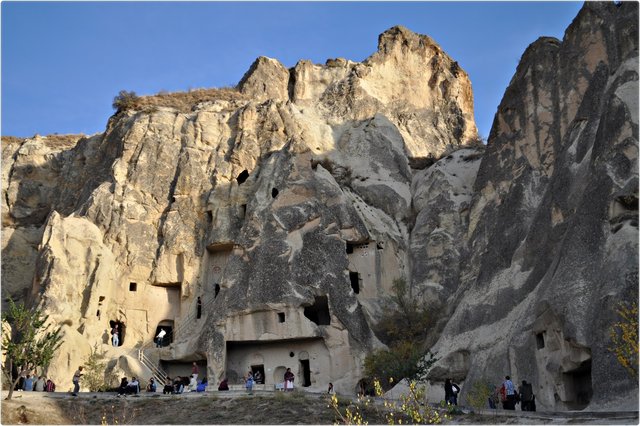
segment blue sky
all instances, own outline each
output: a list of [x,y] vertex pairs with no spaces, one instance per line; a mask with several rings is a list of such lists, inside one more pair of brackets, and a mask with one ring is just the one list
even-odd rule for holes
[[5,2],[1,4],[2,17],[1,40],[2,76],[1,135],[27,136],[55,133],[94,133],[103,131],[112,110],[112,98],[121,90],[131,90],[140,95],[236,84],[257,56],[275,57],[289,68],[302,58],[323,64],[327,58],[342,57],[360,62],[376,51],[378,34],[395,25],[403,25],[415,32],[429,35],[468,72],[474,89],[476,121],[481,135],[487,136],[497,107],[526,47],[540,36],[563,37],[565,30],[579,11],[582,2],[196,2]]

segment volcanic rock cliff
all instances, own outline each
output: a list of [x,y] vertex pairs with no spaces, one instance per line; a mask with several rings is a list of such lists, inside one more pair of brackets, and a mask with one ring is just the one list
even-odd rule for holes
[[[64,385],[95,344],[108,353],[110,367],[138,375],[189,374],[192,360],[198,362],[212,382],[227,375],[236,384],[249,367],[263,372],[266,387],[280,382],[285,368],[292,367],[300,385],[322,390],[330,380],[339,392],[354,392],[366,353],[382,345],[373,331],[387,300],[394,278],[406,277],[414,294],[441,316],[430,336],[440,359],[431,372],[435,400],[445,377],[453,376],[468,389],[478,380],[497,380],[506,374],[532,382],[541,409],[629,407],[637,400],[637,383],[629,379],[607,349],[609,325],[615,320],[615,305],[637,287],[638,95],[637,3],[587,3],[560,41],[543,37],[527,49],[498,109],[487,147],[477,146],[471,86],[466,73],[429,38],[397,26],[380,35],[377,52],[360,64],[340,58],[319,65],[303,60],[290,70],[272,58],[258,58],[234,90],[141,98],[119,108],[103,133],[71,142],[39,137],[3,145],[3,240],[2,283],[6,293],[40,304],[63,327],[66,342],[48,372]],[[120,347],[109,346],[109,331],[116,322],[122,329]],[[161,327],[170,333],[158,349],[151,342]]]

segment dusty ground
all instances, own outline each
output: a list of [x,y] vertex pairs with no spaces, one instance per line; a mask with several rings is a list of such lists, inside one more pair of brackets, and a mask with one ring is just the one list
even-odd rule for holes
[[[286,393],[258,392],[251,396],[238,392],[224,392],[193,393],[180,395],[143,394],[139,397],[118,398],[113,394],[96,394],[82,393],[77,398],[64,393],[16,392],[10,401],[2,400],[1,424],[200,424],[331,424],[342,423],[330,407],[326,396],[299,392]],[[447,419],[446,424],[638,424],[638,413],[531,413],[495,411],[488,410],[480,414],[459,414]],[[370,424],[385,424],[384,418],[377,408],[371,407],[363,415]],[[341,398],[343,413],[347,402],[347,398]],[[2,398],[6,398],[6,392],[2,392]]]
[[[220,393],[193,393],[180,395],[144,394],[139,397],[118,398],[113,394],[95,394],[81,393],[78,398],[62,393],[49,394],[36,392],[16,393],[11,401],[2,400],[2,424],[183,424],[334,424],[336,415],[328,405],[327,396],[307,395],[301,392],[283,393],[256,393],[250,396],[240,392]],[[375,419],[375,415],[372,410],[371,417]]]

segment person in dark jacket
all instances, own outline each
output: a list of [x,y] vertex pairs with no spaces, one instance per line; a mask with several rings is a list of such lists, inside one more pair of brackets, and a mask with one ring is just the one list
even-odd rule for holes
[[519,393],[521,401],[521,411],[536,411],[535,402],[535,396],[532,390],[532,384],[527,382],[523,380],[519,390]]
[[221,391],[229,391],[228,380],[227,378],[224,378],[220,383],[218,387],[218,390]]
[[121,380],[121,382],[118,389],[118,396],[121,396],[126,395],[127,392],[127,388],[129,383],[127,378],[125,377],[124,376]]
[[444,385],[445,393],[445,402],[452,405],[457,405],[457,394],[459,393],[460,389],[458,385],[452,382],[452,378],[447,378]]

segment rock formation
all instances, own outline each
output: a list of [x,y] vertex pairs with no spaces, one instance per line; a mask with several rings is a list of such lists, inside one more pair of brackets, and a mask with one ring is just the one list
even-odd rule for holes
[[[439,316],[430,340],[440,359],[431,372],[434,400],[445,376],[456,377],[467,391],[476,380],[497,380],[506,374],[533,382],[540,409],[624,408],[637,401],[637,388],[607,350],[608,329],[615,318],[615,304],[637,286],[638,94],[637,4],[586,3],[562,41],[542,37],[526,51],[496,115],[487,147],[477,146],[471,86],[466,73],[429,38],[397,26],[380,35],[377,52],[360,64],[340,58],[319,65],[303,60],[289,70],[273,58],[259,57],[240,81],[236,92],[215,92],[188,104],[171,95],[149,97],[117,110],[103,133],[64,144],[38,137],[3,146],[3,241],[2,282],[6,293],[40,304],[64,330],[65,344],[48,372],[63,385],[95,344],[106,352],[113,368],[140,374],[188,375],[192,361],[198,361],[212,383],[226,375],[235,384],[249,368],[262,371],[267,388],[281,381],[285,367],[292,367],[300,386],[321,390],[331,381],[338,392],[352,393],[363,374],[363,357],[382,345],[373,331],[387,300],[394,279],[405,276],[417,296]],[[116,322],[123,329],[120,347],[109,346],[109,331]],[[153,338],[162,327],[169,334],[157,349]]]
[[[187,373],[191,360],[205,364],[212,381],[227,375],[234,384],[249,366],[262,369],[268,386],[281,381],[284,367],[294,367],[300,384],[322,389],[332,380],[337,390],[352,392],[362,375],[362,360],[367,353],[381,344],[371,330],[392,281],[408,271],[412,197],[410,159],[436,155],[476,139],[470,82],[465,72],[429,38],[396,26],[380,36],[378,52],[361,64],[337,58],[319,66],[303,60],[289,71],[273,58],[258,58],[239,83],[237,95],[199,102],[185,111],[172,103],[136,108],[122,108],[111,118],[105,133],[82,139],[74,146],[53,146],[42,137],[5,147],[5,236],[7,255],[3,263],[3,279],[12,295],[27,290],[65,330],[65,344],[49,373],[65,379],[96,343],[110,356],[129,369],[143,354],[173,375]],[[143,351],[161,327],[170,332],[167,348]],[[122,330],[120,348],[109,347],[109,331],[116,322]],[[195,317],[197,297],[202,301],[202,318]]]
[[450,301],[453,310],[434,350],[446,355],[432,373],[434,378],[453,373],[470,384],[481,379],[495,382],[507,374],[533,383],[538,406],[547,409],[582,409],[586,407],[637,407],[637,383],[628,378],[609,350],[609,332],[618,302],[637,297],[638,274],[638,4],[586,3],[561,40],[541,38],[527,49],[498,109],[487,146],[475,182],[468,221],[466,249],[459,287]]

